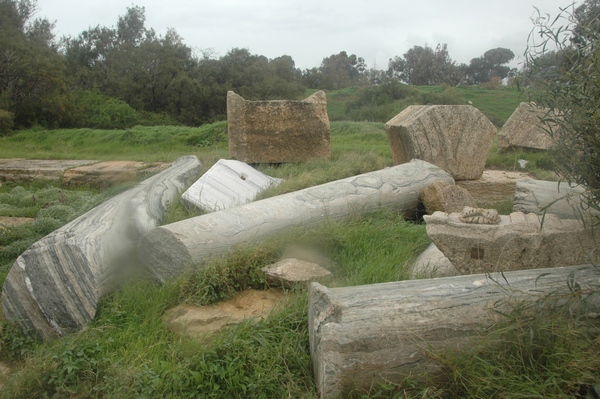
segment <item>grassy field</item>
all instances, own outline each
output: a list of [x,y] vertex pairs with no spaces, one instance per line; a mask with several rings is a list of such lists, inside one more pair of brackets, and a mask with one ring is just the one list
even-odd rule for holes
[[[0,361],[11,366],[11,373],[1,378],[1,398],[317,398],[308,352],[307,297],[304,291],[291,291],[286,303],[264,320],[229,327],[216,335],[197,339],[182,337],[169,330],[161,318],[165,310],[182,303],[204,305],[225,299],[246,288],[264,289],[266,284],[257,269],[276,260],[291,245],[309,247],[333,263],[333,287],[403,280],[406,276],[406,266],[430,243],[423,224],[406,221],[397,213],[382,209],[341,222],[327,222],[312,229],[297,229],[252,246],[240,246],[205,267],[160,287],[147,282],[134,282],[104,299],[97,316],[88,328],[51,342],[37,342],[0,319]],[[481,337],[481,344],[461,354],[431,353],[445,366],[448,380],[424,386],[408,380],[402,385],[384,384],[375,386],[368,392],[355,392],[354,398],[501,398],[594,397],[594,384],[600,381],[597,355],[600,344],[598,329],[566,312],[547,314],[522,310],[506,317]],[[197,155],[206,171],[218,158],[227,158],[226,124],[222,122],[197,128],[177,127],[138,127],[123,131],[77,130],[28,130],[0,139],[0,158],[24,157],[29,158],[170,161],[182,155]],[[14,259],[34,241],[126,187],[116,187],[109,191],[68,190],[52,185],[5,183],[0,188],[0,216],[26,216],[36,218],[33,224],[0,230],[0,283],[4,279]],[[331,125],[332,160],[275,166],[259,166],[268,175],[285,179],[285,183],[264,195],[274,195],[391,166],[391,154],[382,122],[333,121]],[[529,159],[534,173],[545,173],[546,160],[538,153],[521,152],[497,155],[492,148],[489,167],[515,168],[515,158]],[[179,205],[173,205],[164,223],[194,216]],[[508,113],[509,104],[493,110],[490,98],[488,112]],[[337,92],[339,103],[355,89]],[[485,104],[484,93],[470,101]]]

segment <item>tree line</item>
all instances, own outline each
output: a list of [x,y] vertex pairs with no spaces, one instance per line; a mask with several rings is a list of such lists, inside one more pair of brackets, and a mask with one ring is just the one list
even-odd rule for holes
[[369,69],[363,58],[343,51],[323,59],[319,67],[302,70],[296,67],[292,57],[285,55],[272,59],[250,53],[248,49],[234,48],[222,57],[216,57],[208,51],[196,55],[173,28],[161,35],[146,26],[145,9],[136,5],[129,7],[113,27],[92,27],[73,37],[57,39],[53,33],[54,25],[44,18],[34,18],[37,11],[37,0],[0,0],[0,131],[39,125],[50,128],[67,127],[119,128],[140,124],[176,124],[197,125],[226,118],[226,91],[233,90],[248,99],[294,99],[303,97],[307,88],[332,90],[353,86],[380,84],[391,79],[414,85],[438,85],[477,84],[507,77],[511,71],[506,64],[515,57],[511,50],[501,48],[488,50],[482,57],[471,60],[469,66],[451,61],[446,44],[440,44],[434,49],[427,46],[414,46],[403,55],[390,59],[388,70]]

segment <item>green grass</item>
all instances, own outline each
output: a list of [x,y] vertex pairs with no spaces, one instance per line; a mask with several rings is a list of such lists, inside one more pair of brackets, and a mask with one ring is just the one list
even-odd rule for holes
[[138,126],[125,130],[64,129],[50,130],[34,129],[19,131],[10,136],[0,137],[0,158],[59,159],[127,160],[148,162],[163,161],[171,161],[182,155],[192,155],[201,153],[207,156],[227,153],[227,122],[218,122],[196,128],[178,126],[156,127]]
[[20,373],[13,376],[0,394],[1,398],[72,397],[138,398],[221,398],[226,397],[255,398],[314,397],[314,389],[310,375],[306,318],[306,295],[302,293],[292,294],[284,307],[273,312],[267,320],[254,323],[250,321],[223,330],[217,335],[194,340],[180,337],[168,330],[161,318],[165,309],[176,304],[179,297],[179,284],[169,284],[160,288],[149,284],[140,283],[128,286],[103,301],[99,314],[88,329],[51,343],[31,344]]
[[347,120],[346,111],[346,105],[350,102],[356,99],[358,95],[359,87],[350,87],[345,89],[330,91],[327,94],[327,104],[328,114],[331,121],[342,121]]
[[[492,121],[496,126],[501,127],[515,110],[522,101],[526,101],[523,97],[518,89],[510,86],[492,90],[486,89],[479,86],[457,86],[456,91],[464,97],[465,103],[471,104],[478,109]],[[440,93],[444,91],[445,86],[417,86],[418,91],[433,93]]]
[[[547,180],[554,181],[558,180],[558,176],[554,172],[554,162],[550,153],[543,151],[520,149],[513,149],[499,154],[497,148],[497,141],[494,140],[486,162],[486,169],[491,169],[529,173],[534,178],[540,180]],[[521,166],[520,160],[526,161],[525,165]]]
[[600,345],[599,326],[597,322],[580,318],[574,311],[597,293],[573,292],[571,297],[560,294],[560,300],[568,304],[556,307],[558,297],[551,295],[536,303],[511,303],[511,310],[484,334],[472,342],[472,347],[468,350],[438,354],[440,361],[446,366],[449,377],[444,390],[452,393],[453,397],[476,398],[595,398],[600,392],[600,365],[597,356]]

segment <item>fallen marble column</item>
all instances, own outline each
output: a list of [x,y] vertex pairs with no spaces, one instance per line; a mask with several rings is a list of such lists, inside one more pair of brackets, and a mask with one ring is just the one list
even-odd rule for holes
[[436,166],[421,160],[415,160],[405,164],[340,180],[192,218],[157,228],[145,235],[140,242],[139,255],[141,264],[161,283],[177,276],[190,267],[201,267],[209,258],[224,254],[236,245],[260,240],[292,227],[315,225],[324,221],[343,219],[350,215],[375,209],[381,206],[404,212],[409,217],[414,217],[418,206],[420,193],[431,183],[439,179],[454,182],[449,174]]
[[201,164],[195,156],[187,156],[177,160],[166,170],[145,180],[135,187],[110,199],[35,243],[18,258],[11,268],[2,289],[2,304],[6,318],[20,325],[23,329],[36,331],[42,338],[52,338],[83,327],[95,316],[98,303],[101,297],[115,289],[120,279],[125,278],[136,260],[134,253],[140,236],[159,225],[169,203],[178,199],[178,195],[197,178]]
[[[367,389],[378,382],[401,383],[407,377],[422,382],[425,377],[434,381],[442,376],[442,366],[429,356],[431,352],[464,350],[472,347],[471,339],[498,320],[500,313],[510,311],[510,305],[520,301],[531,304],[536,300],[545,299],[548,307],[572,299],[573,311],[581,311],[581,317],[597,315],[600,310],[600,298],[596,295],[588,295],[600,282],[600,271],[591,265],[508,272],[450,277],[328,289],[319,283],[312,283],[310,288],[308,316],[311,359],[318,392],[322,399],[346,397],[347,393],[355,389]],[[581,285],[581,302],[575,301],[568,288],[568,281]],[[584,305],[575,309],[578,304]]]
[[561,219],[587,219],[591,214],[599,215],[597,211],[585,205],[582,201],[582,196],[586,190],[580,186],[571,186],[565,182],[544,181],[531,179],[517,180],[514,199],[513,212],[517,212],[543,214],[545,213],[558,215]]

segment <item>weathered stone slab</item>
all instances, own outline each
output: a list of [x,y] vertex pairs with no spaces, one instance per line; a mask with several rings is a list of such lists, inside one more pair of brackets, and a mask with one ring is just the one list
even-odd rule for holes
[[511,115],[502,128],[498,135],[497,143],[499,152],[504,152],[513,148],[519,148],[543,150],[547,150],[551,148],[553,143],[549,136],[546,134],[540,121],[549,110],[534,106],[536,105],[532,103],[522,102]]
[[470,105],[414,105],[408,107],[385,124],[385,128],[390,144],[394,164],[399,164],[407,162],[415,158],[424,160],[440,167],[450,173],[455,180],[470,180],[479,179],[482,175],[491,145],[497,130],[487,117],[476,108]]
[[419,279],[430,278],[447,277],[460,275],[460,272],[455,268],[447,257],[431,242],[430,245],[421,253],[410,267],[410,279]]
[[517,181],[514,199],[513,211],[517,212],[543,214],[545,213],[557,215],[561,218],[570,219],[578,219],[587,218],[592,214],[598,215],[598,212],[590,208],[582,203],[581,194],[586,190],[579,186],[570,187],[567,183],[563,182],[544,181],[531,179]]
[[457,181],[455,184],[461,187],[467,189],[479,207],[489,208],[494,207],[503,202],[512,201],[514,197],[517,181],[523,179],[527,179],[531,178],[528,174],[520,172],[503,171],[495,170],[484,170],[482,177],[477,180],[469,180]]
[[62,185],[66,187],[76,187],[87,186],[101,188],[108,187],[137,179],[144,172],[150,170],[155,173],[165,169],[170,164],[164,163],[157,165],[153,165],[142,162],[130,161],[105,161],[87,165],[79,166],[65,171],[62,180]]
[[85,326],[95,315],[100,298],[115,289],[123,278],[129,274],[135,262],[135,251],[139,237],[158,225],[167,207],[197,176],[200,167],[198,159],[194,156],[179,158],[170,168],[144,181],[135,187],[110,199],[35,243],[20,256],[12,266],[2,289],[2,303],[5,316],[25,329],[34,331],[44,338],[56,337]]
[[267,281],[271,284],[277,286],[283,286],[288,288],[295,287],[305,288],[310,282],[323,280],[332,277],[332,273],[326,269],[317,264],[300,260],[293,258],[287,258],[273,264],[260,269],[265,273]]
[[36,160],[18,159],[0,159],[0,180],[9,181],[32,181],[36,180],[49,181],[60,181],[66,170],[77,167],[90,164],[97,162],[92,160]]
[[186,206],[195,207],[206,212],[211,212],[252,202],[259,193],[271,186],[278,186],[282,180],[264,174],[241,161],[220,159],[196,182],[182,195],[181,200]]
[[[379,382],[401,383],[408,377],[417,382],[434,381],[444,378],[442,366],[434,360],[430,353],[468,350],[473,347],[472,338],[477,339],[480,334],[500,318],[500,312],[509,312],[517,301],[530,304],[535,301],[546,299],[549,307],[571,300],[571,309],[581,317],[597,315],[600,310],[600,297],[586,292],[595,292],[600,280],[599,270],[591,265],[509,272],[394,282],[389,283],[338,288],[327,288],[318,283],[311,283],[308,314],[311,360],[319,397],[323,399],[335,399],[346,397],[351,390],[368,389]],[[570,279],[581,286],[582,298],[573,297],[566,283]]]
[[437,211],[441,211],[449,213],[462,211],[465,206],[473,207],[477,206],[468,190],[456,185],[443,181],[438,181],[433,183],[424,190],[421,196],[421,198],[427,214],[432,214]]
[[227,108],[229,151],[230,157],[247,163],[272,163],[301,162],[313,159],[330,159],[330,126],[328,117],[325,92],[319,91],[301,101],[276,100],[272,101],[247,101],[240,96],[230,91],[227,95]]
[[[437,212],[432,215],[425,215],[427,233],[432,241],[462,274],[469,274],[573,265],[589,262],[589,257],[600,238],[599,229],[585,229],[579,221],[571,219],[561,219],[554,215],[546,215],[543,219],[540,215],[517,212],[500,216],[499,224],[483,224],[463,223],[459,213],[448,214],[443,212]],[[593,256],[594,261],[600,261],[600,254]]]
[[282,291],[275,288],[262,291],[254,290],[247,290],[242,292],[230,299],[208,306],[197,306],[189,304],[180,305],[166,311],[163,319],[170,329],[180,334],[196,337],[214,333],[228,325],[238,324],[249,319],[259,320],[267,317],[274,308],[285,300],[286,294]]
[[384,207],[404,212],[407,217],[415,217],[419,203],[420,192],[432,182],[439,179],[452,181],[451,177],[438,167],[421,160],[415,160],[409,163],[277,196],[162,226],[151,231],[141,239],[139,254],[141,262],[160,283],[176,277],[190,267],[202,267],[209,258],[222,255],[236,245],[255,242],[293,227],[302,226],[314,226],[326,220],[342,220],[352,215]]

